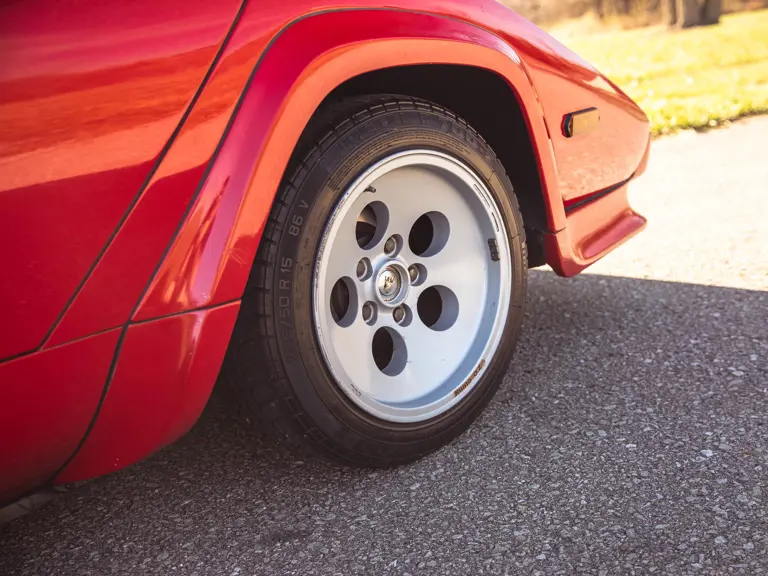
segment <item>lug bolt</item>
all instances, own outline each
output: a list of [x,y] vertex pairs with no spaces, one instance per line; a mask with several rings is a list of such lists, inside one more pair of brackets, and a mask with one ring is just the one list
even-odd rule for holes
[[356,273],[357,277],[360,281],[367,279],[370,273],[370,265],[367,258],[362,258],[358,263],[356,267]]
[[417,281],[419,274],[418,268],[414,265],[411,265],[408,270],[410,279],[412,283]]
[[406,315],[406,313],[403,307],[398,307],[393,310],[393,316],[395,321],[399,324],[405,319]]
[[387,255],[390,255],[394,253],[397,247],[397,242],[394,236],[387,239],[385,243],[384,250]]
[[370,302],[366,302],[363,306],[362,311],[362,315],[363,319],[366,323],[370,323],[373,319],[374,314],[374,310],[373,306]]

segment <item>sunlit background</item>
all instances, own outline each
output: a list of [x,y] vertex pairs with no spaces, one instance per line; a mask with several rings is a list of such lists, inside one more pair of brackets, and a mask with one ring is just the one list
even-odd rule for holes
[[655,135],[682,129],[714,126],[743,116],[768,112],[768,2],[764,0],[750,1],[732,0],[609,0],[502,0],[508,5],[544,28],[589,61],[615,82],[646,111]]

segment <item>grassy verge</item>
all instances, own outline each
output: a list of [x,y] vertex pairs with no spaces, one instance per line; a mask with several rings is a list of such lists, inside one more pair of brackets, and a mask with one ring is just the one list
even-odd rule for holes
[[585,35],[571,27],[552,30],[553,35],[593,64],[616,83],[643,108],[649,117],[654,134],[670,132],[677,129],[710,126],[745,115],[768,112],[768,9],[725,16],[720,25],[674,32],[660,27],[621,31],[608,31]]

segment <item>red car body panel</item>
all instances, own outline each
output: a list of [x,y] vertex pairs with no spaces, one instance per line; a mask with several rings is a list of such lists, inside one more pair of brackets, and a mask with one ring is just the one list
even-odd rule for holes
[[0,127],[0,245],[13,248],[2,261],[5,281],[0,282],[0,326],[13,328],[0,330],[0,359],[37,349],[119,224],[188,108],[233,20],[240,0],[184,2],[184,11],[172,4],[145,0],[117,5],[79,0],[33,1],[0,6]]
[[74,451],[84,436],[99,403],[119,336],[119,330],[114,330],[48,350],[42,351],[0,364],[0,389],[2,396],[0,407],[0,501],[49,480],[53,471],[64,464]]
[[[0,499],[48,480],[71,481],[112,471],[136,461],[183,434],[200,414],[220,367],[259,241],[283,172],[309,118],[326,96],[343,82],[366,72],[411,64],[456,64],[491,70],[508,84],[524,115],[537,164],[546,214],[544,245],[547,261],[560,275],[573,275],[640,230],[646,221],[630,208],[625,195],[629,180],[643,171],[648,156],[649,124],[639,108],[594,68],[521,17],[492,0],[398,0],[384,8],[370,0],[319,2],[304,0],[205,3],[174,0],[110,4],[73,0],[39,0],[0,8],[0,49],[3,53],[0,76],[0,138],[0,243],[15,248],[5,259],[0,284],[0,357],[22,356],[0,364],[0,423],[29,404],[32,389],[42,405],[0,436],[0,470],[10,461],[18,463],[0,479]],[[59,418],[62,441],[53,455],[30,430],[45,430],[54,410],[46,393],[53,387],[67,399],[86,397],[72,418]],[[599,129],[568,139],[562,129],[565,114],[594,106],[601,112]],[[82,371],[89,378],[45,379],[48,357]],[[111,350],[90,351],[84,343],[109,339]],[[39,118],[29,111],[43,101]],[[111,50],[88,50],[94,44]]]
[[183,435],[196,421],[206,403],[220,368],[240,304],[235,302],[215,308],[182,314],[131,326],[125,334],[118,362],[98,418],[85,442],[72,461],[57,478],[56,482],[67,482],[100,475],[117,470],[134,462]]

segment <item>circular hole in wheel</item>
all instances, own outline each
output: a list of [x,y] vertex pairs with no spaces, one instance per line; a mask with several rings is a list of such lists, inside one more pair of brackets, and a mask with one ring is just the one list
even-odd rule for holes
[[352,278],[344,277],[337,280],[332,289],[330,297],[330,308],[332,317],[339,326],[346,327],[352,324],[355,318],[357,309],[357,299],[355,287],[351,279]]
[[359,247],[365,249],[370,249],[377,245],[382,239],[387,229],[389,218],[389,213],[386,205],[379,201],[374,201],[365,206],[358,216],[356,223],[355,230],[356,239]]
[[405,367],[407,360],[407,352],[404,341],[400,335],[395,331],[389,328],[380,328],[375,333],[372,342],[372,353],[374,361],[379,370],[386,375],[391,376],[395,376],[401,373]]
[[411,228],[408,239],[410,251],[419,256],[429,257],[436,254],[446,246],[450,232],[450,227],[449,222],[446,216],[439,212],[433,211],[424,214],[418,218]]
[[452,327],[458,318],[459,306],[458,300],[454,293],[448,288],[444,286],[431,286],[423,291],[419,296],[417,303],[417,309],[418,315],[422,322],[428,327],[437,331],[443,331]]

